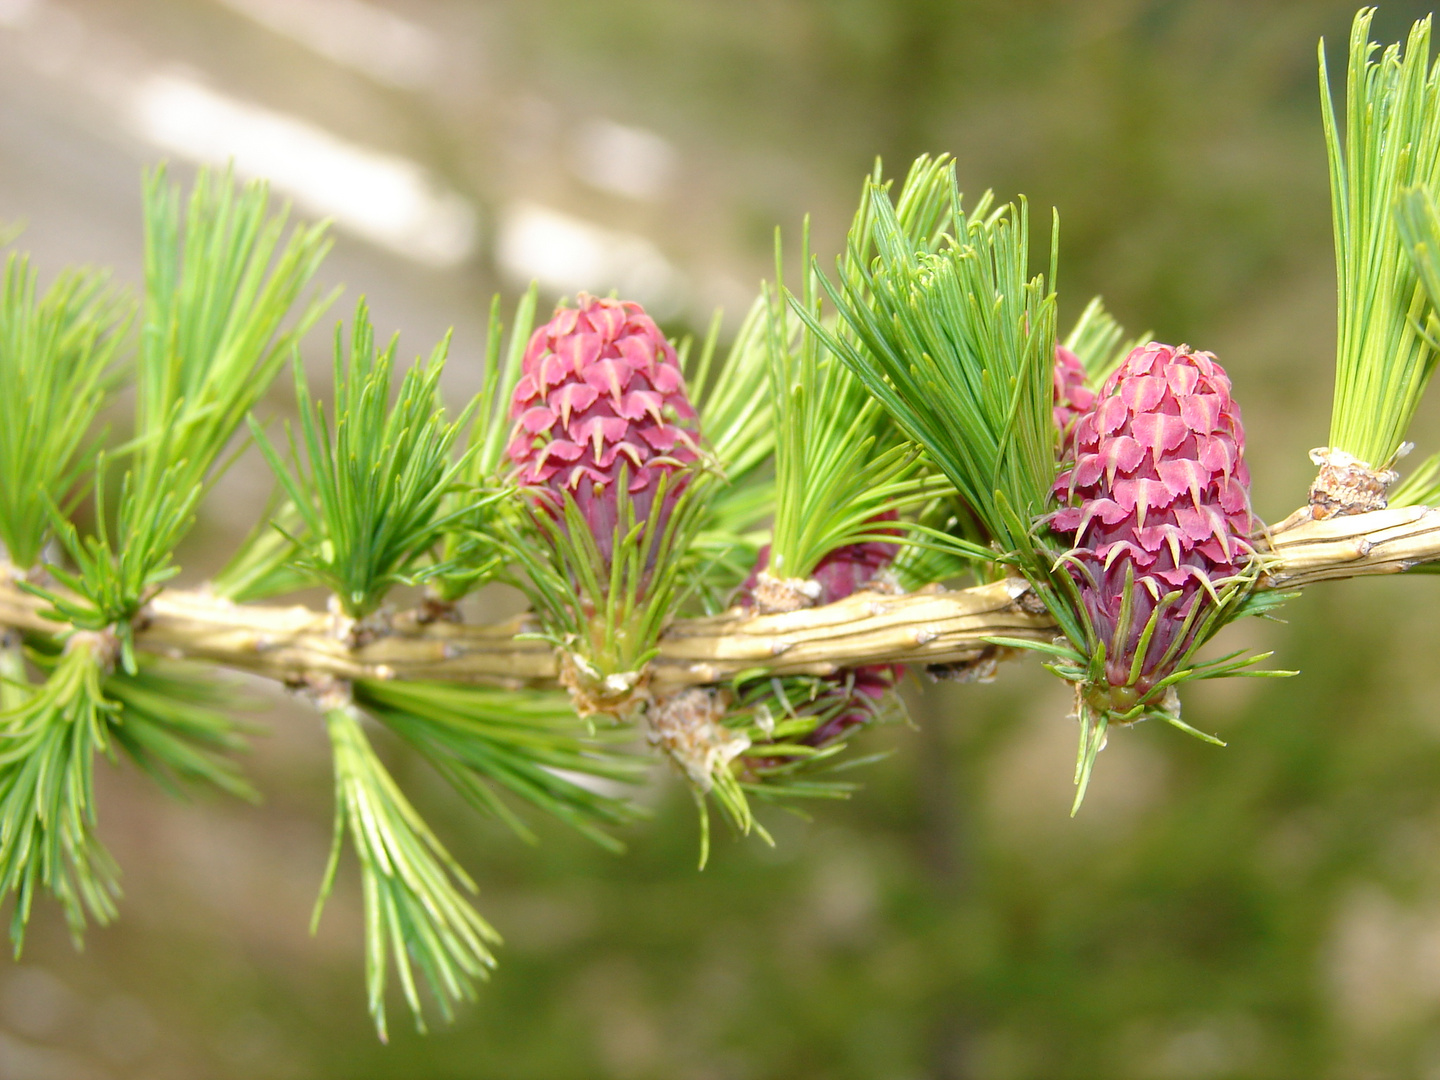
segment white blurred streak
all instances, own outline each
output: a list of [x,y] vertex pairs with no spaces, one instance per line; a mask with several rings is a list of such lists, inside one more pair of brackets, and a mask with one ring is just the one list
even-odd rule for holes
[[144,78],[132,95],[131,119],[139,135],[159,147],[197,162],[223,165],[231,161],[238,175],[266,180],[308,212],[330,218],[352,233],[413,260],[440,268],[462,263],[475,249],[477,229],[475,211],[461,196],[438,187],[417,163],[352,144],[303,120],[225,96],[189,78],[165,73]]
[[337,63],[385,83],[410,90],[437,83],[442,76],[443,46],[438,36],[429,29],[366,0],[220,0],[225,6]]
[[634,785],[607,778],[551,766],[541,765],[543,770],[582,789],[608,798],[632,801],[636,794]]
[[663,195],[672,182],[677,167],[677,155],[671,144],[661,136],[643,128],[628,126],[602,119],[588,121],[578,132],[573,152],[573,167],[580,178],[597,189],[639,200],[655,199]]
[[501,216],[496,255],[502,270],[516,282],[538,281],[544,287],[565,293],[582,289],[599,293],[615,288],[622,297],[642,301],[654,316],[664,318],[678,314],[685,302],[686,284],[683,277],[648,240],[635,234],[613,231],[536,204],[520,202],[507,206]]
[[41,7],[42,0],[0,0],[0,27],[19,27],[24,25]]

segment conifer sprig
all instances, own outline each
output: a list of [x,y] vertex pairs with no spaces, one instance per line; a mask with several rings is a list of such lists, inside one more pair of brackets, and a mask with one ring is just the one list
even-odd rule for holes
[[744,487],[769,460],[775,446],[774,403],[769,394],[766,338],[768,305],[758,297],[748,312],[713,381],[710,377],[720,328],[718,311],[695,364],[683,363],[686,379],[694,393],[703,431],[729,487]]
[[492,298],[485,355],[475,417],[469,433],[467,462],[459,477],[459,489],[447,495],[441,513],[445,523],[438,567],[428,585],[440,601],[452,603],[497,575],[505,564],[504,550],[498,541],[498,518],[516,511],[505,479],[510,400],[520,376],[524,353],[533,328],[538,292],[534,284],[520,299],[507,339],[501,317],[499,294]]
[[851,726],[821,740],[815,737],[845,714],[874,721],[896,720],[905,715],[900,698],[888,693],[877,699],[854,693],[851,681],[809,677],[776,678],[762,672],[752,672],[719,691],[684,691],[700,695],[713,706],[714,726],[705,741],[719,753],[684,756],[684,764],[700,809],[701,841],[700,866],[706,864],[711,837],[707,803],[713,801],[729,824],[744,836],[754,832],[767,844],[775,842],[756,817],[749,799],[783,805],[796,812],[804,799],[846,799],[858,786],[836,775],[885,756],[845,757]]
[[621,752],[632,736],[617,728],[594,730],[578,718],[565,695],[551,691],[504,691],[486,687],[394,681],[364,681],[353,685],[356,702],[418,750],[472,807],[501,819],[526,841],[535,842],[535,835],[499,795],[498,787],[563,821],[610,850],[622,851],[624,846],[604,829],[632,822],[640,811],[628,800],[600,793],[574,781],[570,776],[586,776],[623,785],[639,782],[650,762]]
[[[19,587],[50,601],[57,619],[87,631],[113,631],[119,641],[121,666],[129,673],[138,670],[133,650],[133,622],[146,600],[179,569],[172,562],[173,548],[191,525],[198,489],[188,497],[180,491],[153,489],[147,529],[124,540],[122,523],[112,530],[103,485],[95,485],[95,533],[82,536],[76,526],[52,510],[57,540],[74,564],[74,571],[48,564],[46,573],[63,587],[63,592],[22,580]],[[136,478],[128,472],[122,482],[119,501],[122,507],[134,507]],[[97,459],[96,476],[103,478],[108,457],[102,453]]]
[[[113,913],[117,871],[93,836],[93,757],[108,750],[118,725],[126,725],[117,743],[149,771],[179,779],[203,779],[240,794],[248,789],[219,753],[237,746],[236,725],[203,706],[195,688],[177,675],[142,669],[133,652],[133,620],[158,586],[175,572],[173,555],[240,422],[268,386],[290,348],[321,308],[312,300],[288,327],[284,323],[326,250],[322,227],[298,227],[283,244],[284,215],[270,216],[265,188],[200,174],[182,220],[180,193],[161,169],[146,181],[146,289],[136,373],[136,437],[118,452],[127,465],[113,519],[101,483],[96,483],[95,533],[83,537],[63,512],[81,464],[103,479],[108,459],[78,450],[111,381],[121,310],[95,277],[71,276],[37,302],[25,268],[12,264],[4,305],[10,334],[1,350],[22,378],[3,407],[28,403],[52,429],[37,436],[35,449],[47,455],[30,483],[74,568],[45,567],[60,589],[25,581],[71,629],[56,639],[35,635],[33,657],[47,678],[31,687],[13,649],[6,649],[7,682],[0,748],[0,889],[17,895],[11,931],[18,947],[37,887],[54,893],[77,937],[88,915],[104,922]],[[28,558],[45,535],[24,497],[0,502],[5,541]],[[25,434],[24,421],[6,434]],[[19,463],[23,446],[5,464]]]
[[926,502],[915,515],[915,528],[907,543],[902,545],[895,558],[893,572],[902,589],[908,592],[933,584],[968,578],[977,583],[994,580],[997,574],[1003,576],[1005,568],[997,563],[977,557],[977,552],[983,550],[989,539],[972,514],[947,485],[947,490]]
[[[948,477],[988,535],[1008,554],[1020,548],[1031,521],[1048,507],[1055,466],[1051,405],[1051,371],[1055,339],[1054,240],[1052,236],[1050,280],[1028,274],[1029,222],[1026,203],[994,209],[988,193],[966,212],[951,163],[922,157],[912,168],[897,203],[891,203],[886,187],[871,180],[839,269],[839,284],[821,281],[854,337],[828,333],[807,314],[801,314],[883,405],[907,436],[923,446],[932,463]],[[926,227],[937,219],[949,228],[943,235]]]
[[823,325],[822,293],[810,254],[808,219],[802,238],[802,289],[796,296],[784,288],[780,235],[776,234],[776,282],[762,291],[769,304],[766,336],[777,436],[775,454],[776,492],[768,574],[781,579],[808,579],[824,556],[839,547],[873,541],[894,543],[899,533],[894,525],[878,526],[876,518],[918,505],[929,497],[916,448],[897,437],[888,416],[857,376],[840,361],[813,327]]
[[47,890],[59,903],[77,946],[89,918],[104,924],[114,918],[119,891],[118,868],[94,834],[95,812],[93,773],[95,756],[108,750],[110,723],[120,707],[103,693],[104,673],[113,659],[102,636],[84,631],[71,637],[58,657],[35,656],[48,675],[43,685],[21,691],[19,704],[0,715],[4,738],[0,745],[0,896],[14,898],[9,933],[18,957],[36,893]]
[[85,491],[84,481],[93,475],[97,445],[93,439],[95,421],[126,374],[120,363],[132,304],[107,287],[104,276],[84,271],[63,273],[43,294],[38,290],[37,275],[23,255],[11,254],[0,279],[0,431],[0,539],[12,564],[25,571],[35,565],[53,529],[52,506],[65,514]]
[[303,519],[294,503],[285,498],[283,485],[279,485],[261,516],[221,570],[212,578],[210,585],[214,594],[237,603],[256,602],[304,589],[310,582],[310,578],[293,564],[305,535]]
[[396,340],[380,351],[363,300],[357,309],[348,350],[339,326],[335,342],[333,422],[311,395],[300,359],[294,362],[304,466],[293,432],[289,434],[293,467],[285,462],[255,421],[251,423],[259,445],[304,524],[304,537],[293,565],[315,582],[333,590],[345,615],[358,620],[373,612],[394,584],[414,584],[441,571],[442,566],[420,564],[440,539],[446,524],[439,514],[441,503],[467,465],[469,454],[452,461],[451,450],[470,416],[469,408],[456,421],[446,421],[437,390],[448,346],[448,337],[436,347],[428,363],[416,363],[402,378],[397,400],[390,406]]
[[864,709],[881,722],[903,719],[906,714],[900,699],[891,693],[874,700],[858,700],[845,683],[807,677],[772,678],[764,676],[736,681],[736,699],[728,722],[746,735],[752,743],[745,756],[741,787],[748,794],[769,802],[813,798],[847,798],[855,789],[855,784],[833,779],[833,774],[871,762],[876,758],[841,758],[849,743],[843,735],[817,746],[805,741],[842,713]]
[[482,368],[479,403],[469,440],[471,447],[478,447],[471,461],[469,478],[474,483],[492,482],[509,466],[505,456],[511,425],[509,414],[513,392],[521,376],[523,358],[533,331],[538,300],[538,288],[533,282],[518,302],[508,334],[501,318],[500,297],[497,293],[492,299],[487,330],[486,352]]
[[[187,492],[209,477],[236,430],[272,382],[300,339],[321,315],[329,299],[301,297],[330,246],[324,225],[296,225],[286,239],[287,208],[271,214],[266,185],[252,182],[239,188],[228,174],[217,177],[202,168],[182,213],[180,187],[170,183],[163,167],[151,173],[145,185],[146,251],[146,297],[137,379],[136,452],[137,506],[151,487],[167,486]],[[286,319],[299,303],[299,312],[287,327]]]
[[1436,343],[1422,331],[1429,301],[1402,236],[1402,214],[1396,214],[1397,197],[1418,185],[1434,193],[1440,183],[1440,66],[1430,62],[1431,18],[1415,22],[1404,46],[1392,44],[1375,57],[1378,46],[1368,39],[1375,8],[1362,8],[1355,17],[1349,43],[1343,142],[1333,105],[1322,39],[1319,56],[1322,114],[1329,161],[1338,286],[1338,322],[1336,375],[1329,448],[1343,451],[1376,470],[1388,469],[1397,457],[1416,408],[1437,363]]
[[[1433,192],[1420,185],[1403,190],[1394,206],[1398,231],[1429,302],[1424,325],[1425,336],[1432,342],[1440,342],[1440,317],[1436,313],[1440,308],[1440,211]],[[1391,506],[1432,505],[1440,500],[1440,454],[1436,454],[1414,469],[1391,494],[1388,501]]]
[[774,403],[770,390],[766,337],[768,306],[762,296],[750,308],[713,381],[710,377],[720,326],[718,311],[695,364],[682,352],[686,380],[696,393],[701,425],[719,471],[714,488],[686,556],[684,572],[704,610],[713,614],[723,609],[754,566],[757,553],[768,537],[763,525],[773,512],[775,483],[771,466],[776,440]]
[[228,175],[218,180],[202,169],[182,216],[180,191],[160,168],[149,175],[145,184],[146,288],[136,373],[136,427],[112,531],[103,508],[97,508],[97,532],[83,539],[56,515],[60,538],[80,572],[60,579],[78,595],[68,602],[46,592],[71,622],[81,626],[114,626],[121,637],[123,667],[135,671],[127,627],[153,591],[174,573],[173,552],[192,524],[198,502],[223,465],[221,459],[243,419],[268,388],[288,353],[324,308],[325,300],[310,299],[290,323],[285,323],[328,248],[323,226],[297,226],[285,241],[285,213],[270,215],[265,185],[250,184],[239,190]]
[[199,666],[155,657],[144,657],[134,675],[117,669],[103,682],[103,695],[119,707],[111,718],[110,733],[116,746],[172,795],[183,795],[194,785],[212,786],[247,801],[258,801],[259,795],[231,758],[247,748],[246,736],[258,733],[259,726],[236,719],[235,712],[257,708],[232,680],[217,678],[215,673]]
[[1395,202],[1394,211],[1398,234],[1430,304],[1425,314],[1424,330],[1432,341],[1440,340],[1440,261],[1440,208],[1437,204],[1437,193],[1434,189],[1418,184],[1401,190]]
[[490,948],[501,939],[468,900],[477,888],[406,799],[378,757],[362,727],[359,712],[351,702],[330,701],[324,711],[333,752],[336,789],[334,842],[313,917],[316,925],[334,883],[344,837],[348,832],[360,864],[364,905],[368,1004],[382,1041],[389,1039],[385,998],[390,966],[393,961],[406,1001],[420,1030],[426,1030],[416,968],[447,1021],[456,1002],[473,998],[475,981],[487,977],[495,962]]
[[194,784],[210,785],[249,801],[259,797],[231,759],[255,729],[233,715],[250,706],[232,684],[195,665],[151,657],[142,658],[133,673],[115,667],[120,639],[111,631],[82,630],[56,640],[34,635],[29,657],[47,678],[32,686],[23,665],[8,663],[15,654],[6,649],[0,731],[0,895],[15,894],[10,933],[18,954],[37,889],[54,894],[78,944],[88,918],[104,923],[113,918],[118,891],[118,869],[93,834],[96,816],[93,787],[95,756],[121,750],[170,793],[179,795]]

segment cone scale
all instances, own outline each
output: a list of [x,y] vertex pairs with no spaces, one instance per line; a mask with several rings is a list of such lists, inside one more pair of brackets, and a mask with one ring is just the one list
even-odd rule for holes
[[1057,344],[1055,351],[1054,374],[1054,394],[1053,417],[1056,430],[1060,433],[1062,457],[1073,453],[1073,438],[1075,421],[1095,404],[1096,394],[1087,384],[1087,372],[1081,359],[1071,350]]

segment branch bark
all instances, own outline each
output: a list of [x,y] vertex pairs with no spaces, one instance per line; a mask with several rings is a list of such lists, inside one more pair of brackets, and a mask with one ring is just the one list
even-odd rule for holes
[[[553,684],[559,671],[553,651],[544,641],[516,637],[540,629],[529,614],[486,627],[445,622],[421,623],[410,612],[395,617],[383,637],[353,648],[334,616],[302,606],[237,605],[201,590],[164,590],[149,605],[134,637],[137,649],[159,655],[207,661],[297,685],[330,677],[474,682],[511,687]],[[1000,582],[963,590],[930,587],[902,597],[864,592],[827,606],[771,615],[751,615],[735,611],[712,617],[677,621],[665,634],[652,670],[652,685],[661,690],[722,681],[746,670],[764,669],[774,674],[830,674],[842,668],[881,663],[942,664],[973,662],[985,656],[993,635],[1047,642],[1056,632],[1048,616],[1023,610],[1012,583]],[[1440,557],[1440,508],[1402,507],[1315,522],[1303,509],[1270,530],[1262,546],[1266,565],[1261,588],[1290,590],[1327,580],[1400,572]],[[54,633],[59,624],[44,617],[47,604],[23,590],[0,568],[0,627]]]

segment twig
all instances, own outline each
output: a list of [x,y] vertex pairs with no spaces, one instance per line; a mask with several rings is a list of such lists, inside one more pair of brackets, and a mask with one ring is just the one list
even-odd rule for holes
[[[153,654],[211,662],[298,685],[324,677],[472,682],[513,687],[554,683],[559,669],[552,649],[543,641],[516,637],[539,629],[529,614],[487,626],[420,620],[407,613],[391,620],[388,633],[353,648],[337,635],[332,614],[300,606],[237,605],[200,590],[164,590],[149,604],[135,634],[135,648]],[[829,674],[843,668],[875,663],[948,664],[979,659],[993,636],[1046,641],[1055,633],[1049,617],[1022,609],[1009,582],[952,591],[933,586],[903,597],[863,592],[824,607],[760,616],[734,611],[719,616],[678,621],[664,634],[652,673],[652,685],[661,690],[724,681],[747,670],[764,669],[774,674]],[[1262,588],[1295,589],[1320,581],[1399,572],[1440,557],[1440,508],[1404,507],[1315,521],[1301,510],[1269,531]],[[44,616],[47,604],[13,584],[13,572],[0,567],[0,627],[53,634],[64,627]]]

